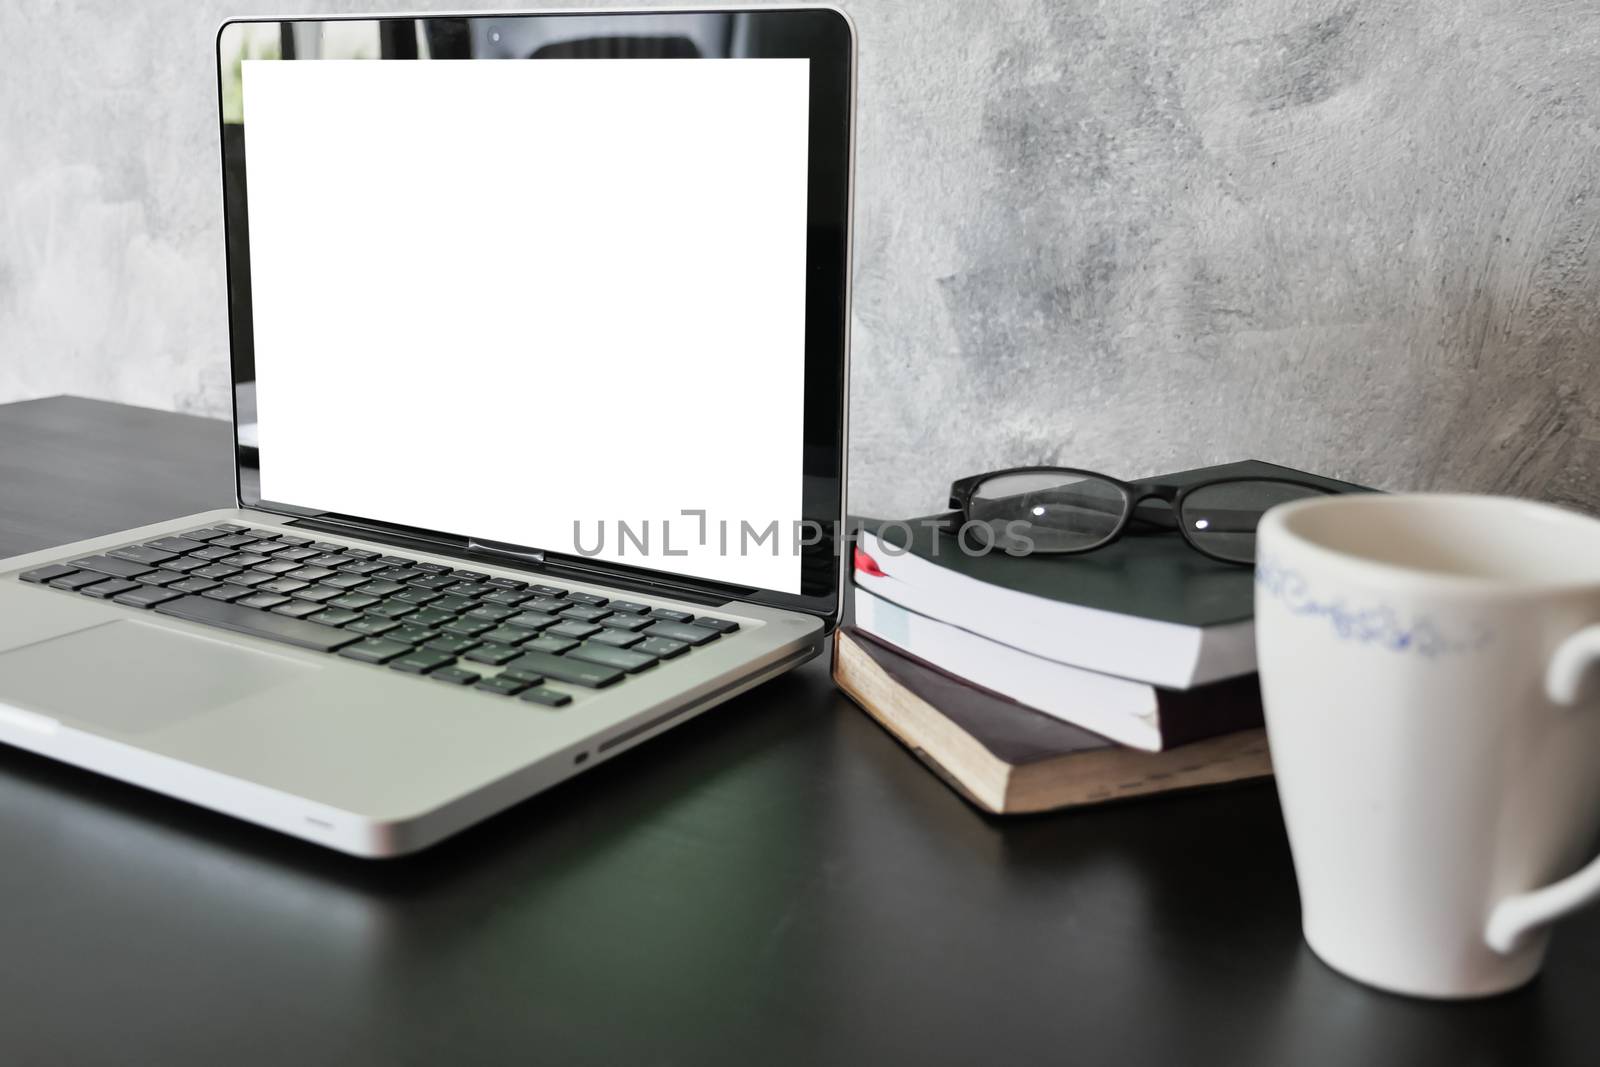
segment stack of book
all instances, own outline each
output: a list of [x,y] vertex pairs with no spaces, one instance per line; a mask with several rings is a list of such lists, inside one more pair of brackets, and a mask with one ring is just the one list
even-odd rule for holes
[[[833,675],[841,688],[969,800],[994,813],[1033,812],[1271,775],[1255,668],[1252,570],[1204,557],[1172,530],[1128,534],[1100,550],[1073,556],[973,554],[929,521],[867,522],[859,533],[847,623],[837,638]],[[1255,461],[1163,477],[1176,484],[1233,476],[1300,474]]]

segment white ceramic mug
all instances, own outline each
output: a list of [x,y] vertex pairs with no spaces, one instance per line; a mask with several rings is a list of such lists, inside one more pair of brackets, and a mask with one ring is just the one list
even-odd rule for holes
[[1600,896],[1600,858],[1590,858],[1600,814],[1600,677],[1600,575],[1600,520],[1523,500],[1476,496],[1352,494],[1299,501],[1271,509],[1258,527],[1256,584],[1257,645],[1269,743],[1300,890],[1305,940],[1322,960],[1350,977],[1392,991],[1430,997],[1469,997],[1501,992],[1530,980],[1542,965],[1550,921]]

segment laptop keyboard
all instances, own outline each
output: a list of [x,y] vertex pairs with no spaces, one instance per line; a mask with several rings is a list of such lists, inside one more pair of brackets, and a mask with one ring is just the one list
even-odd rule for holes
[[424,677],[557,708],[572,702],[572,694],[547,684],[553,682],[580,690],[608,687],[740,629],[737,622],[502,577],[231,524],[220,524],[22,573],[20,580]]

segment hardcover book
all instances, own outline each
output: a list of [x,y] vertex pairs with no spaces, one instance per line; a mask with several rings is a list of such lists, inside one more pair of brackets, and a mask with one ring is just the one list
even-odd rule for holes
[[1039,812],[1271,776],[1271,765],[1262,728],[1240,730],[1153,754],[1129,749],[1089,731],[1041,714],[903,655],[848,627],[836,635],[834,677],[840,688],[958,792],[981,809],[996,814]]

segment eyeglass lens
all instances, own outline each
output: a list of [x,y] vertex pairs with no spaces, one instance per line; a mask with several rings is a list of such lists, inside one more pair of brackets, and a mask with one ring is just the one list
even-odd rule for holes
[[1068,474],[1057,471],[1028,471],[998,475],[985,480],[975,488],[968,506],[969,530],[992,547],[1013,551],[1026,550],[1045,552],[1083,551],[1109,540],[1121,522],[1129,502],[1121,487],[1093,476]]
[[1313,487],[1278,481],[1260,480],[1240,480],[1217,483],[1194,490],[1184,499],[1179,519],[1192,542],[1207,552],[1220,558],[1243,563],[1254,562],[1257,525],[1265,511],[1278,504],[1328,494]]

